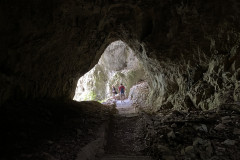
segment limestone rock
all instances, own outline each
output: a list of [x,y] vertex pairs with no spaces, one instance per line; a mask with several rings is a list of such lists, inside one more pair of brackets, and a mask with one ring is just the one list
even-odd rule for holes
[[168,138],[170,138],[174,139],[176,137],[174,132],[172,131],[167,134]]
[[223,124],[231,122],[231,117],[230,116],[226,116],[221,118]]
[[169,148],[163,145],[158,145],[157,147],[160,153],[164,154],[165,155],[170,155],[172,152]]
[[189,154],[190,155],[194,153],[194,149],[193,146],[187,146],[184,150],[185,154]]
[[228,139],[223,142],[222,143],[226,145],[235,145],[236,142],[237,141]]
[[208,132],[207,126],[204,124],[200,124],[202,125],[197,126],[199,125],[194,125],[194,128],[198,131]]
[[216,125],[214,129],[219,131],[222,130],[226,129],[226,126],[224,124],[220,123],[217,125]]
[[[74,100],[80,101],[89,100],[95,100],[102,101],[113,97],[112,90],[112,86],[116,86],[115,87],[118,93],[118,88],[122,82],[126,89],[125,92],[127,96],[130,91],[130,88],[136,83],[141,80],[145,80],[145,75],[142,66],[137,58],[132,51],[126,44],[121,41],[117,41],[110,44],[106,49],[100,58],[99,63],[95,65],[96,66],[79,79],[75,93]],[[136,96],[143,93],[140,92],[135,92]],[[118,95],[115,95],[115,98],[118,98]],[[145,95],[145,102],[147,98]]]
[[202,139],[198,137],[199,138],[196,138],[193,142],[193,146],[200,145],[204,143],[203,139]]
[[133,101],[133,103],[137,104],[138,106],[142,108],[147,107],[147,100],[149,92],[149,87],[148,83],[143,81],[144,82],[140,82],[132,87],[130,90],[128,98]]

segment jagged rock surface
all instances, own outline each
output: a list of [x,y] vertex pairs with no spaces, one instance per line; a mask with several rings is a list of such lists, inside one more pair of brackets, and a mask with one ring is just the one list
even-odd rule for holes
[[231,110],[220,110],[202,111],[182,112],[176,111],[170,112],[166,111],[161,113],[155,114],[143,115],[142,120],[145,125],[143,128],[143,133],[145,133],[145,138],[146,150],[157,159],[171,159],[175,160],[192,159],[206,160],[219,159],[227,160],[230,159],[234,160],[239,158],[240,154],[240,145],[239,132],[240,124],[239,126],[240,117],[239,113]]
[[139,82],[138,84],[133,86],[130,90],[130,92],[128,98],[129,99],[130,99],[135,107],[139,108],[139,107],[147,109],[151,109],[148,107],[147,106],[147,102],[149,91],[149,86],[147,82]]

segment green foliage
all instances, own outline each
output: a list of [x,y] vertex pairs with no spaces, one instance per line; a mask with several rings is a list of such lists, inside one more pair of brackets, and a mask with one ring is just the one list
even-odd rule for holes
[[84,99],[84,101],[91,100],[96,100],[96,96],[97,97],[95,93],[92,91],[86,95]]
[[100,103],[102,103],[106,101],[108,99],[101,100],[97,100],[97,95],[92,91],[86,95],[83,100],[84,101],[96,101]]
[[98,100],[99,103],[102,103],[106,101],[108,99],[103,99],[105,100]]

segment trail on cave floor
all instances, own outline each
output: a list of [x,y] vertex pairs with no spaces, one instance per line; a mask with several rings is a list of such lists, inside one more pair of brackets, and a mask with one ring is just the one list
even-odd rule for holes
[[136,112],[136,108],[132,105],[134,103],[131,100],[127,99],[126,98],[123,102],[120,100],[116,100],[116,109],[118,110],[118,114],[122,116],[129,117],[136,116],[139,114]]
[[116,101],[116,106],[119,112],[118,114],[114,116],[110,124],[109,132],[108,135],[107,144],[105,148],[105,154],[103,158],[100,159],[102,160],[150,160],[152,159],[148,156],[144,156],[142,152],[144,145],[142,141],[144,134],[141,129],[142,125],[142,122],[140,116],[136,113],[131,101],[129,100],[124,100],[124,102],[118,101]]

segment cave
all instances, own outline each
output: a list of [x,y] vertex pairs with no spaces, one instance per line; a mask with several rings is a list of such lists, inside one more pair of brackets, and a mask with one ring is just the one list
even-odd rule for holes
[[[239,79],[240,67],[239,41],[240,37],[240,2],[236,0],[190,0],[88,0],[53,0],[49,1],[43,0],[34,1],[28,0],[1,0],[0,5],[0,29],[1,33],[0,42],[0,78],[1,85],[0,94],[0,141],[1,159],[29,160],[27,159],[56,160],[119,159],[164,159],[168,160],[195,159],[240,159],[240,83]],[[139,110],[133,114],[121,114],[114,104],[101,104],[95,101],[87,101],[77,102],[73,100],[79,78],[92,69],[98,62],[105,49],[112,43],[120,40],[127,44],[141,63],[147,78],[147,86],[148,94],[144,95],[139,94],[138,99],[145,99],[143,104],[137,104],[133,106]]]

